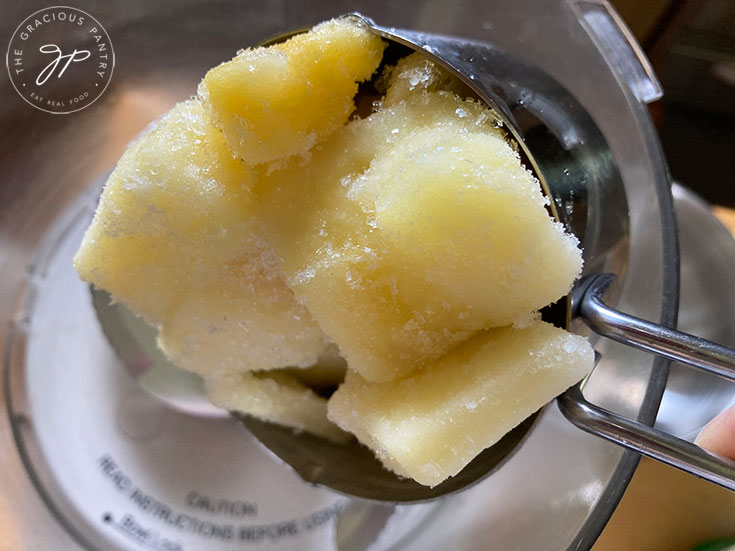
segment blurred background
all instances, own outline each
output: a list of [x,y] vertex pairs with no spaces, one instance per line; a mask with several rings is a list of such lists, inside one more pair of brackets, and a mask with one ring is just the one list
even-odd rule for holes
[[[735,152],[735,2],[731,0],[611,0],[613,4],[645,50],[663,86],[665,97],[650,106],[673,178],[721,208],[714,209],[732,233],[735,224],[735,189],[730,162]],[[732,493],[645,458],[641,462],[619,506],[594,547],[595,551],[644,550],[656,551],[694,549],[709,551],[735,548],[735,497]]]
[[714,204],[735,207],[735,187],[730,169],[730,156],[735,154],[735,1],[728,0],[611,0],[613,4],[647,53],[663,86],[665,97],[651,107],[673,178],[695,191]]

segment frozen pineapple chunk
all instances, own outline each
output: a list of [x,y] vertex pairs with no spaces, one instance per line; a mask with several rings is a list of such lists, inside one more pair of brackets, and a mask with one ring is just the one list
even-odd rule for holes
[[545,209],[546,200],[537,181],[521,165],[517,154],[498,133],[449,132],[440,125],[414,134],[374,162],[355,192],[362,202],[374,208],[376,225],[386,243],[386,259],[400,284],[404,300],[416,310],[435,314],[469,330],[510,324],[523,315],[547,305],[567,293],[581,270],[582,261],[577,239],[566,233],[562,225],[554,222]]
[[178,105],[126,151],[106,184],[99,207],[73,262],[82,279],[110,292],[113,297],[161,329],[161,345],[179,366],[204,374],[241,369],[258,369],[313,364],[326,345],[322,332],[306,310],[294,300],[268,247],[253,235],[252,223],[255,207],[252,193],[253,171],[231,157],[221,132],[211,124],[206,110],[196,99]]
[[430,92],[439,91],[452,92],[464,96],[469,90],[455,77],[422,54],[414,53],[399,60],[396,65],[388,66],[378,80],[377,85],[378,89],[385,92],[385,96],[382,102],[382,107],[389,107],[402,101],[409,100],[414,96]]
[[208,380],[206,384],[208,397],[213,404],[228,410],[249,414],[262,420],[280,424],[321,436],[335,442],[342,442],[350,437],[327,419],[327,400],[319,396],[292,376],[284,372],[247,372],[227,375]]
[[240,248],[238,259],[220,266],[205,277],[180,300],[174,312],[161,323],[158,343],[167,356],[179,367],[205,375],[243,370],[269,369],[287,366],[306,367],[318,362],[328,343],[321,330],[302,306],[295,302],[293,294],[281,277],[279,266],[270,249],[255,237]]
[[192,100],[178,105],[158,122],[155,127],[129,147],[108,179],[93,221],[74,260],[74,265],[82,278],[108,291],[152,324],[156,324],[168,316],[176,306],[185,288],[195,285],[201,274],[211,271],[209,265],[213,260],[228,261],[239,256],[235,251],[248,237],[247,226],[255,208],[250,190],[253,183],[253,173],[231,157],[221,133],[212,126],[203,107],[198,101]]
[[383,41],[350,18],[329,21],[316,26],[310,32],[298,35],[285,42],[266,48],[256,48],[242,51],[232,60],[210,70],[202,82],[200,93],[210,104],[217,123],[222,129],[233,152],[248,163],[258,164],[293,155],[304,155],[309,148],[346,122],[354,109],[353,100],[360,82],[370,78],[380,62],[385,45]]
[[346,381],[328,401],[328,417],[371,448],[386,466],[397,473],[432,487],[457,473],[484,449],[492,445],[523,420],[570,386],[583,378],[593,367],[594,353],[586,339],[566,332],[538,320],[523,330],[510,327],[495,328],[481,333],[451,351],[426,369],[407,378],[386,383],[367,382],[357,374],[349,372]]
[[548,215],[540,185],[523,167],[518,156],[495,125],[494,115],[477,103],[443,92],[424,92],[351,123],[312,150],[312,161],[261,175],[256,188],[263,205],[261,212],[267,230],[266,237],[281,259],[288,283],[348,361],[349,367],[372,381],[385,381],[405,375],[434,360],[478,330],[509,324],[567,293],[581,268],[581,255],[576,240]]

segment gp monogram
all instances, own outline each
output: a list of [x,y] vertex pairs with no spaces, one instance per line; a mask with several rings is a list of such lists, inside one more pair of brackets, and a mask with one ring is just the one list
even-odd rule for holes
[[89,106],[102,95],[110,81],[114,67],[114,53],[109,36],[101,24],[89,14],[79,9],[65,6],[54,6],[33,13],[18,26],[11,38],[6,57],[6,64],[11,81],[18,94],[28,103],[43,111],[54,114],[72,113]]

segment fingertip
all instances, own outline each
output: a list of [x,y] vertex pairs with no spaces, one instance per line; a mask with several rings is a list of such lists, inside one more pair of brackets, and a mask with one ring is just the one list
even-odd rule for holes
[[695,439],[694,443],[699,446],[707,450],[735,460],[735,406],[731,406],[719,414],[706,425]]

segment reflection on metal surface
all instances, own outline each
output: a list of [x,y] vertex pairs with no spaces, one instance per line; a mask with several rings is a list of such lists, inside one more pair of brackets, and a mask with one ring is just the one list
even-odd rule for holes
[[179,368],[169,361],[157,345],[158,331],[136,316],[120,303],[112,303],[112,297],[106,292],[98,289],[90,288],[92,302],[103,332],[120,359],[141,387],[169,407],[181,412],[199,416],[214,418],[225,418],[230,414],[225,410],[215,407],[206,398],[203,379],[199,375]]

